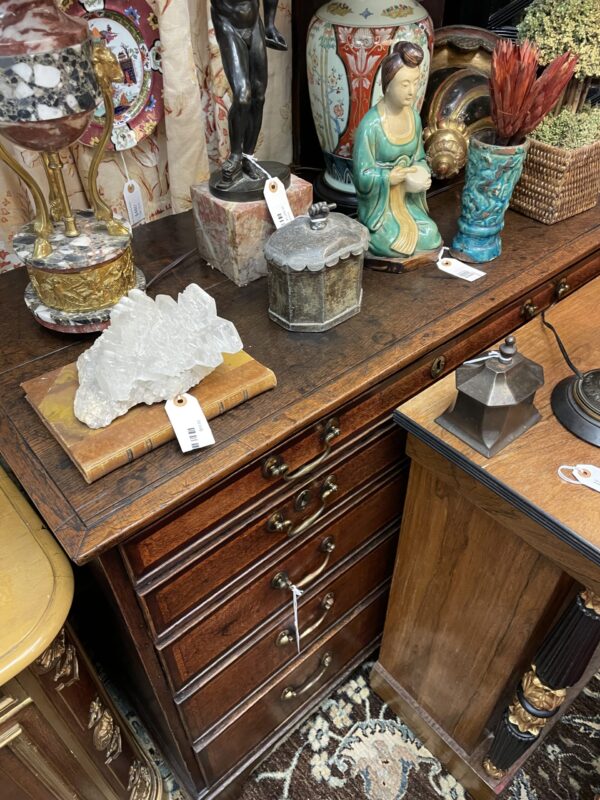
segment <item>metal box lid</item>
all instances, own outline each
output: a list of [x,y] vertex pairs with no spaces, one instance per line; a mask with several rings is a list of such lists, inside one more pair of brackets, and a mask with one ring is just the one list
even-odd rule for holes
[[493,351],[484,357],[466,362],[456,370],[456,386],[459,392],[488,407],[500,407],[517,405],[533,395],[544,384],[543,368],[539,365],[518,353],[514,336],[509,336],[499,348],[498,352]]
[[331,267],[352,255],[362,255],[369,247],[369,230],[360,223],[340,213],[329,213],[336,206],[325,203],[312,204],[307,214],[296,218],[273,233],[267,242],[264,249],[265,258],[269,263],[299,271],[305,270],[318,271],[327,266]]

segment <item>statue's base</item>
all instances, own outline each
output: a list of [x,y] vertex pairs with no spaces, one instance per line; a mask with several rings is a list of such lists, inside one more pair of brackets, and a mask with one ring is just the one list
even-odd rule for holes
[[365,258],[365,266],[376,271],[392,273],[401,273],[410,271],[427,265],[436,264],[440,248],[436,248],[435,250],[423,251],[410,256],[398,258],[389,258],[376,256],[367,251]]
[[[221,185],[223,178],[221,169],[211,174],[208,184],[212,195],[223,200],[245,203],[264,200],[264,187],[267,175],[261,173],[260,178],[254,179],[244,174],[237,180],[225,187]],[[279,178],[286,189],[290,186],[291,174],[289,167],[278,162],[270,161],[262,161],[258,163],[271,178]]]
[[[238,286],[243,286],[267,274],[267,265],[263,252],[264,244],[276,229],[263,197],[258,201],[241,203],[223,200],[212,195],[208,181],[191,187],[198,249],[200,256],[214,268],[222,272]],[[294,216],[305,214],[312,202],[312,185],[292,174],[287,195]]]
[[[29,283],[25,290],[24,301],[38,323],[44,327],[62,333],[79,335],[85,333],[91,333],[103,331],[109,326],[111,312],[115,304],[98,310],[78,311],[69,312],[52,307],[43,303],[32,283]],[[144,274],[136,268],[136,281],[135,288],[145,290],[146,282]]]
[[358,204],[357,195],[353,192],[342,192],[330,186],[327,182],[325,176],[324,170],[317,177],[314,185],[315,201],[323,201],[336,204],[336,210],[349,216],[355,217],[357,212]]

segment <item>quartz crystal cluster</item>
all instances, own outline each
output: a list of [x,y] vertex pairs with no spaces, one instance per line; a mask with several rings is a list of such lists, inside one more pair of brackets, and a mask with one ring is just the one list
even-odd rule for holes
[[242,349],[242,343],[233,323],[217,316],[215,300],[196,284],[190,284],[179,296],[177,301],[166,295],[158,295],[154,301],[139,289],[133,289],[112,309],[110,326],[78,360],[79,385],[74,402],[75,416],[91,428],[105,427],[114,419],[140,403],[152,404],[172,398],[194,386],[223,362],[222,353],[235,353]]

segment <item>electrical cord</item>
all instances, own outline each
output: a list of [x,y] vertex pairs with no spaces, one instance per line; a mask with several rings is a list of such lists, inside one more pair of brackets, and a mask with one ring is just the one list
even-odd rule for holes
[[146,290],[148,290],[154,283],[162,278],[173,269],[178,266],[190,256],[198,251],[194,248],[175,259],[168,264],[163,268],[146,283]]
[[[564,359],[570,368],[578,378],[582,378],[583,374],[572,362],[560,337],[554,326],[545,319],[545,311],[542,311],[541,316],[542,323],[553,333]],[[554,306],[550,306],[551,309]]]

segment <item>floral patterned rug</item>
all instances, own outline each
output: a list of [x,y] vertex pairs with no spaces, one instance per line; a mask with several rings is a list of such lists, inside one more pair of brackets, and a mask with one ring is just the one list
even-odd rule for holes
[[[295,732],[258,768],[245,787],[240,800],[440,800],[468,800],[469,795],[419,741],[405,724],[369,688],[368,677],[372,663],[364,663],[330,699],[325,700],[305,725]],[[579,697],[538,750],[519,773],[503,797],[507,800],[593,800],[600,792],[600,672]]]

